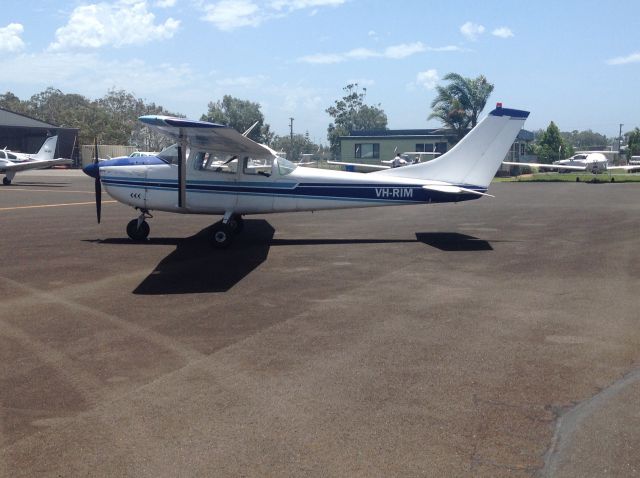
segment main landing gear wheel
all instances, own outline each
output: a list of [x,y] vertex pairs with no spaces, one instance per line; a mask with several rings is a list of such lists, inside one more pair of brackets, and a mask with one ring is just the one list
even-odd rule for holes
[[127,234],[133,241],[140,242],[146,240],[150,232],[150,227],[146,221],[142,221],[138,227],[138,219],[133,219],[128,223],[126,228]]
[[6,177],[4,177],[3,179],[3,183],[6,187],[7,186],[11,184],[11,180]]
[[226,248],[230,245],[233,239],[236,229],[230,224],[231,220],[226,224],[221,221],[214,224],[211,229],[211,244],[214,248],[221,249]]

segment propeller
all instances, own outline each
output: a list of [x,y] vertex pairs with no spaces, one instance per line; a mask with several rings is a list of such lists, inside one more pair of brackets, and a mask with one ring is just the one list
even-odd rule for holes
[[95,155],[94,159],[95,171],[95,183],[94,181],[95,189],[96,210],[97,218],[97,222],[100,223],[101,217],[101,186],[99,166],[98,150],[98,146],[97,137],[95,139]]

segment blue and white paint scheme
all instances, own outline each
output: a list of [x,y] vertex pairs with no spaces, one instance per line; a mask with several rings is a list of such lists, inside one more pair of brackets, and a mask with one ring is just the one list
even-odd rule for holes
[[142,116],[140,122],[176,140],[176,144],[155,156],[99,161],[84,168],[84,172],[96,179],[98,201],[100,183],[113,198],[140,211],[139,217],[128,224],[127,233],[133,240],[145,240],[149,233],[149,211],[158,210],[178,213],[223,215],[223,219],[213,226],[212,244],[219,247],[226,247],[242,229],[242,215],[393,205],[424,204],[466,201],[488,195],[487,188],[529,114],[525,111],[503,108],[499,105],[452,149],[438,158],[428,162],[364,174],[360,173],[301,167],[279,156],[269,147],[256,143],[233,129],[217,124],[163,116]]

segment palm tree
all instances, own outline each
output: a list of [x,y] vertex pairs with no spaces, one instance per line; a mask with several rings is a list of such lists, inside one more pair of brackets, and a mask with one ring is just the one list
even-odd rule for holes
[[476,126],[480,114],[484,108],[490,95],[494,89],[494,85],[488,82],[482,74],[476,78],[467,78],[455,73],[449,73],[443,78],[451,84],[436,87],[437,95],[431,104],[433,111],[429,117],[438,119],[447,126],[455,130],[458,140],[462,139],[469,128]]

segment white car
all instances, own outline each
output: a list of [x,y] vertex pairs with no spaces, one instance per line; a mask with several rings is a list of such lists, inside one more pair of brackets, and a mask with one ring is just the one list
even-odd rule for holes
[[129,157],[134,157],[151,156],[155,156],[159,153],[155,152],[141,151],[137,151],[130,154]]

